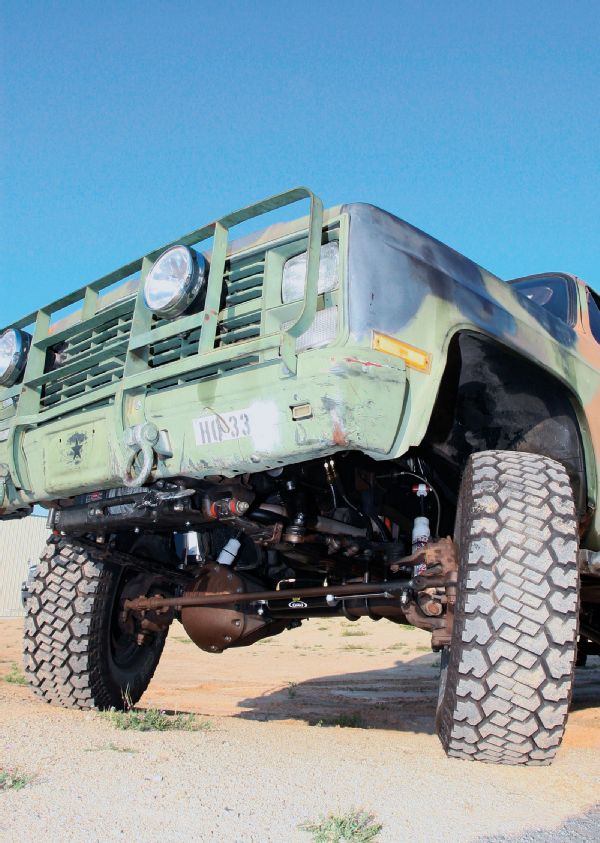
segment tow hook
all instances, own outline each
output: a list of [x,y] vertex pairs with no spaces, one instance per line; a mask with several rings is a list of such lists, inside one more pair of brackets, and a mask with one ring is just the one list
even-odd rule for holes
[[[159,430],[152,421],[126,428],[124,436],[124,444],[128,451],[122,475],[124,485],[128,488],[139,488],[147,482],[153,469],[155,461],[158,457],[166,458],[172,456],[172,451],[167,432]],[[142,465],[136,470],[133,469],[141,453]]]

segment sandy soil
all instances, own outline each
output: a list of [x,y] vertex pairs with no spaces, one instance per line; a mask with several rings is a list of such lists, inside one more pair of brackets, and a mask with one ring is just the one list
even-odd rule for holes
[[[453,761],[445,758],[433,730],[439,658],[430,652],[426,633],[385,622],[335,620],[311,620],[301,628],[248,648],[211,656],[196,649],[178,624],[172,628],[163,659],[142,704],[163,709],[194,712],[209,718],[213,728],[203,733],[152,733],[118,732],[96,713],[55,709],[35,700],[26,688],[0,681],[0,767],[15,765],[36,777],[23,791],[0,794],[0,838],[9,841],[52,838],[71,841],[170,840],[267,841],[310,841],[297,825],[331,811],[344,812],[359,806],[373,811],[384,825],[381,841],[468,841],[535,828],[553,828],[600,800],[600,658],[578,672],[573,708],[561,754],[551,768],[516,769]],[[0,621],[0,677],[20,660],[20,621]],[[356,728],[328,727],[340,719]]]

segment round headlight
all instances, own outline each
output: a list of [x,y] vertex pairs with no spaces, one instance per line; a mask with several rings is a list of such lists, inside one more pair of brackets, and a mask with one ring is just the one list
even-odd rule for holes
[[21,375],[24,369],[27,357],[30,341],[29,335],[17,329],[9,328],[0,335],[0,386],[10,387],[16,383]]
[[203,257],[185,246],[172,246],[159,256],[146,278],[144,288],[144,298],[147,306],[155,313],[166,318],[172,318],[183,314],[198,295],[204,283],[206,271],[206,265]]

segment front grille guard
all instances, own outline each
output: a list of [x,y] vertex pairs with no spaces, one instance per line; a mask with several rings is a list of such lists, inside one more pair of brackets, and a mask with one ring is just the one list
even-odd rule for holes
[[[13,478],[27,487],[26,478],[19,478],[15,449],[19,432],[78,409],[107,400],[114,396],[118,405],[117,422],[123,441],[128,423],[143,421],[144,387],[170,377],[210,368],[239,356],[243,357],[277,347],[282,360],[291,376],[297,372],[296,339],[310,327],[317,313],[318,282],[323,220],[323,206],[320,198],[304,187],[298,187],[239,210],[190,233],[34,312],[13,323],[13,327],[24,328],[34,324],[33,336],[22,383],[4,391],[1,397],[5,403],[12,401],[15,406],[9,437],[9,469]],[[233,346],[216,347],[219,308],[223,286],[230,229],[239,224],[305,199],[311,200],[308,233],[308,254],[303,307],[296,321],[280,331],[240,342]],[[77,361],[54,371],[45,372],[47,349],[72,335],[74,325],[50,332],[52,314],[81,302],[80,323],[92,328],[107,318],[97,307],[101,291],[139,272],[140,278],[126,354],[123,378],[120,384],[111,383],[46,409],[40,407],[43,388],[59,376],[80,371],[90,364],[89,358]],[[143,301],[144,281],[154,262],[165,249],[176,244],[192,246],[212,238],[213,246],[204,309],[199,313],[182,317],[152,329],[152,314]],[[149,367],[149,345],[201,327],[196,355],[154,368]]]

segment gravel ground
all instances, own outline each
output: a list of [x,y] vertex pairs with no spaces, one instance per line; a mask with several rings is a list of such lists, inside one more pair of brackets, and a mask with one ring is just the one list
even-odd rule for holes
[[[180,627],[174,627],[157,675],[146,696],[146,704],[197,712],[210,721],[210,731],[145,733],[119,731],[98,713],[62,710],[36,701],[27,688],[0,681],[0,767],[18,767],[33,778],[24,790],[0,793],[0,839],[9,843],[26,840],[86,841],[219,841],[223,843],[309,843],[311,837],[297,826],[329,812],[342,813],[361,807],[373,812],[383,825],[380,843],[447,841],[517,841],[592,840],[598,812],[577,819],[597,802],[600,794],[600,659],[579,673],[575,704],[565,742],[555,763],[549,768],[508,768],[447,760],[433,732],[437,672],[435,655],[423,652],[426,635],[387,624],[354,625],[350,632],[344,622],[332,621],[278,637],[268,644],[215,657],[202,653],[186,642]],[[19,629],[15,622],[0,622],[0,673],[6,674],[18,659]],[[333,715],[360,718],[362,729],[310,725]]]
[[600,805],[592,810],[578,817],[568,820],[558,828],[547,831],[539,829],[512,836],[496,836],[484,838],[481,843],[570,843],[574,841],[581,843],[598,843],[600,835]]

